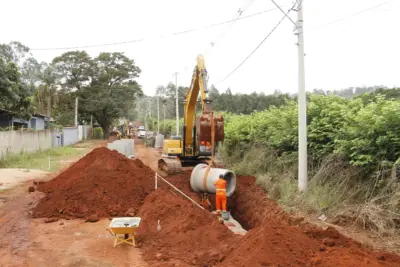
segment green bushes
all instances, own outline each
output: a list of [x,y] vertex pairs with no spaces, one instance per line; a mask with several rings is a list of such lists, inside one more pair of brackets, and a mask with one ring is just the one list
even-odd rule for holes
[[101,127],[97,127],[93,129],[92,138],[95,139],[102,139],[103,137],[103,131]]
[[[385,99],[378,95],[373,102],[364,105],[361,99],[349,100],[336,96],[310,95],[307,112],[308,128],[308,143],[309,155],[314,163],[319,162],[329,154],[334,153],[343,157],[351,164],[355,166],[365,166],[374,167],[383,162],[393,164],[400,156],[400,107],[400,102]],[[233,151],[239,150],[243,151],[255,145],[260,146],[274,150],[279,155],[297,152],[298,138],[297,103],[289,100],[286,105],[278,108],[272,107],[265,111],[254,113],[250,115],[233,115],[225,126],[225,148],[228,155]]]
[[353,220],[358,222],[362,221],[365,227],[385,232],[389,227],[399,227],[400,217],[398,210],[400,206],[400,185],[397,175],[397,166],[400,162],[400,102],[387,99],[381,95],[372,96],[369,102],[362,98],[348,100],[335,95],[309,95],[307,114],[309,169],[309,188],[307,194],[299,194],[297,190],[297,165],[298,133],[297,102],[289,100],[284,106],[274,107],[248,115],[231,115],[225,126],[225,142],[221,153],[225,162],[238,174],[251,174],[257,176],[258,183],[265,187],[271,196],[276,198],[284,205],[300,208],[307,212],[325,213],[336,217],[344,207],[353,207],[350,213]]

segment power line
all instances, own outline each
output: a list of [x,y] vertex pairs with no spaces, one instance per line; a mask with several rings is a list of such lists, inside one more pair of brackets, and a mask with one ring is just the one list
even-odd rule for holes
[[263,14],[274,10],[278,8],[272,8],[266,10],[255,13],[245,16],[213,24],[208,25],[203,27],[195,28],[187,30],[170,33],[171,34],[162,35],[155,37],[144,38],[126,41],[117,42],[101,44],[87,45],[78,46],[64,47],[42,48],[34,48],[29,50],[34,51],[39,51],[60,50],[65,50],[80,49],[100,47],[109,46],[120,45],[124,44],[141,42],[145,41],[149,39],[158,38],[164,38],[170,36],[175,36],[190,33],[192,32],[210,28],[219,26],[225,24],[249,18]]
[[250,1],[248,4],[246,0],[246,4],[240,8],[238,10],[233,17],[231,21],[232,23],[218,36],[212,40],[211,45],[212,48],[218,40],[224,36],[235,23],[239,20],[242,15],[254,2],[254,0],[250,0]]
[[[276,25],[271,31],[262,41],[242,62],[230,73],[223,79],[216,84],[218,84],[224,81],[228,78],[238,69],[248,60],[269,37],[281,23],[284,19],[295,6],[297,4],[294,4],[294,5],[286,14]],[[323,25],[312,28],[312,30],[319,29],[317,28],[328,26],[332,24],[336,23],[354,16],[356,16],[365,12],[368,11],[378,8],[392,1],[393,0],[389,0],[379,4],[362,10],[349,15],[333,21]],[[304,0],[300,0],[300,6]]]
[[[211,40],[211,42],[206,44],[204,49],[203,50],[203,54],[207,57],[210,52],[219,41],[222,37],[223,38],[236,22],[244,17],[241,18],[242,14],[253,4],[255,0],[246,0],[244,5],[241,6],[235,13],[232,18],[231,22],[226,29],[224,29],[221,33]],[[271,9],[269,11],[273,10],[275,9]]]
[[352,17],[355,16],[359,15],[363,13],[380,7],[387,4],[393,0],[389,0],[384,2],[383,2],[379,4],[356,12],[341,18],[327,23],[322,25],[311,28],[310,30],[314,30],[319,28],[328,26],[335,23],[339,22]]
[[225,78],[218,82],[218,84],[224,81],[228,78],[242,66],[261,46],[270,36],[277,28],[282,22],[290,12],[295,7],[296,3],[287,11],[287,12],[278,22],[268,34],[256,47],[239,65],[228,74]]

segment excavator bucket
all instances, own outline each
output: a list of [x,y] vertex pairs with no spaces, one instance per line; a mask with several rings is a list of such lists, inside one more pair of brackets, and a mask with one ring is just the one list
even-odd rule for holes
[[213,116],[210,114],[204,114],[197,117],[197,136],[198,140],[205,141],[211,141],[212,136],[211,135],[212,121],[212,117],[214,118],[215,136],[215,142],[223,141],[224,139],[224,120],[222,116]]
[[181,161],[180,162],[179,158],[165,156],[158,160],[158,168],[168,174],[173,174],[183,172]]

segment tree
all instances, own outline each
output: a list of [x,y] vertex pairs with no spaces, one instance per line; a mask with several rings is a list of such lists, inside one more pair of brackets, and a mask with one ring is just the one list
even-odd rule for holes
[[21,81],[19,70],[16,64],[12,62],[7,62],[0,56],[0,108],[8,110],[13,112],[23,117],[29,117],[33,112],[33,108],[31,104],[32,100],[32,93]]
[[38,80],[36,83],[38,85],[36,89],[35,98],[36,102],[36,106],[38,110],[41,114],[46,114],[51,117],[53,112],[52,112],[58,101],[60,92],[57,91],[57,86],[56,86],[58,79],[58,75],[53,65],[42,62],[39,66],[38,72],[36,76]]
[[[35,58],[31,57],[30,57],[22,63],[21,68],[21,78],[23,82],[29,86],[34,87],[40,80],[41,65]],[[42,64],[47,64],[43,62]]]
[[25,58],[29,53],[30,49],[24,45],[19,42],[15,41],[13,41],[8,44],[0,44],[0,56],[7,62],[13,62],[18,65],[22,62],[20,61]]
[[[87,79],[91,81],[90,85],[81,87],[78,95],[81,99],[81,106],[84,111],[93,116],[102,128],[105,139],[110,131],[110,127],[115,120],[124,115],[131,109],[135,107],[134,105],[136,98],[142,94],[141,86],[134,80],[139,76],[140,68],[136,66],[134,60],[130,59],[121,53],[101,53],[98,57],[93,60],[91,65],[93,69],[92,76]],[[85,68],[86,64],[82,67]]]
[[52,62],[58,75],[61,77],[60,84],[64,90],[70,91],[75,90],[80,90],[86,85],[90,84],[90,79],[93,73],[92,68],[93,64],[92,60],[88,54],[84,51],[71,51],[65,53],[58,57],[54,58]]

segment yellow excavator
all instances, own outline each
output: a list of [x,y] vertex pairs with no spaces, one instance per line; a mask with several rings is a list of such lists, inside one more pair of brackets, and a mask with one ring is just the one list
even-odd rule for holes
[[[223,141],[224,137],[224,121],[223,117],[214,115],[211,105],[212,100],[207,97],[207,71],[204,62],[204,57],[200,55],[197,58],[197,64],[194,69],[191,84],[188,90],[184,104],[184,120],[183,133],[182,137],[164,140],[163,145],[163,154],[161,158],[158,162],[158,168],[170,174],[183,171],[182,166],[193,165],[200,163],[204,163],[208,162],[211,166],[215,166],[214,157],[215,152],[218,142]],[[199,95],[202,109],[202,114],[196,117],[196,111]]]

